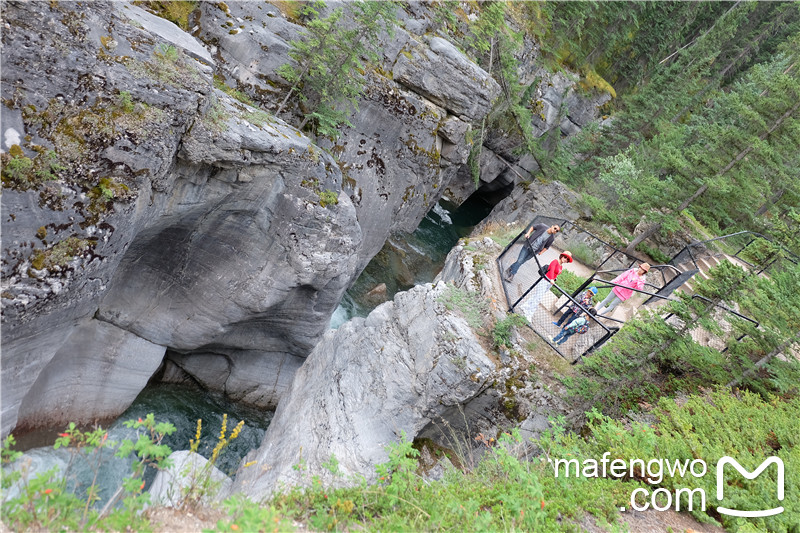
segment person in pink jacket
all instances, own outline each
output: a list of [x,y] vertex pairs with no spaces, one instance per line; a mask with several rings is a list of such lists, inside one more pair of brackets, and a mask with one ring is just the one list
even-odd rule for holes
[[597,315],[602,315],[614,309],[618,304],[630,298],[633,293],[631,289],[642,290],[645,283],[645,276],[651,267],[648,263],[644,262],[637,268],[631,268],[610,282],[620,286],[614,286],[612,290],[608,295],[597,307]]

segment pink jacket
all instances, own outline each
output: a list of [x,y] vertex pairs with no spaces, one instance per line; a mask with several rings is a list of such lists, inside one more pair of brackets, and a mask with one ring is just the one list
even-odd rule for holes
[[[615,283],[638,290],[642,290],[644,286],[645,280],[638,275],[638,268],[632,268],[612,280],[612,283]],[[631,289],[620,287],[614,287],[612,290],[616,296],[618,296],[620,300],[624,301],[630,298],[633,293]]]

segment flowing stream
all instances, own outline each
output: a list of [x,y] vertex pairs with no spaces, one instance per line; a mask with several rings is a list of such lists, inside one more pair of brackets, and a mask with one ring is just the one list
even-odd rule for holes
[[[108,427],[108,442],[120,442],[126,439],[136,442],[141,431],[126,427],[125,421],[144,418],[152,412],[157,422],[171,422],[177,430],[162,441],[174,451],[189,449],[191,440],[195,438],[198,418],[202,420],[202,430],[198,452],[208,459],[218,442],[222,425],[223,415],[227,414],[226,438],[230,435],[237,423],[243,419],[244,425],[238,437],[225,447],[215,465],[225,474],[232,475],[246,453],[259,446],[274,413],[232,403],[219,394],[205,392],[195,388],[164,384],[154,384],[145,388],[130,407]],[[85,457],[73,453],[75,449],[62,448],[55,451],[53,443],[63,428],[26,435],[15,449],[27,450],[14,467],[27,469],[29,480],[55,467],[65,475],[68,489],[81,496],[94,482],[100,498],[94,506],[101,508],[127,477],[131,475],[133,458],[116,458],[113,453],[116,447]],[[156,472],[149,468],[144,478],[148,489]],[[5,495],[5,499],[14,498],[18,493],[20,487],[14,486]]]
[[473,195],[459,207],[443,200],[434,205],[412,234],[391,236],[381,250],[371,261],[353,285],[345,294],[340,305],[331,317],[331,328],[337,328],[352,317],[365,316],[378,305],[393,298],[396,293],[409,289],[416,285],[431,282],[441,270],[447,255],[460,238],[467,236],[475,226],[489,214],[493,205],[477,195]]
[[[392,236],[345,295],[331,319],[331,327],[336,328],[354,316],[365,316],[378,305],[393,298],[396,293],[433,280],[443,266],[446,256],[459,239],[469,234],[473,227],[487,216],[493,205],[476,194],[458,207],[443,199],[433,207],[412,234]],[[231,403],[220,394],[209,393],[195,388],[156,383],[145,388],[126,412],[108,427],[109,441],[137,440],[137,431],[124,425],[126,421],[145,417],[152,412],[157,422],[169,422],[176,426],[176,432],[162,441],[174,451],[190,449],[190,440],[195,438],[198,419],[202,420],[202,433],[198,452],[208,458],[219,439],[223,414],[227,414],[227,437],[240,419],[246,423],[239,436],[226,447],[216,466],[231,476],[246,453],[259,446],[273,413]],[[18,466],[28,463],[29,477],[41,474],[54,467],[67,472],[68,487],[82,495],[93,482],[95,469],[99,465],[96,484],[101,498],[95,505],[100,508],[131,473],[132,458],[117,459],[110,450],[86,460],[74,457],[70,449],[53,450],[53,443],[63,428],[52,428],[23,436],[14,449],[26,451]],[[5,495],[6,499],[15,497],[19,487],[12,487]],[[145,477],[148,486],[156,473],[151,469]]]

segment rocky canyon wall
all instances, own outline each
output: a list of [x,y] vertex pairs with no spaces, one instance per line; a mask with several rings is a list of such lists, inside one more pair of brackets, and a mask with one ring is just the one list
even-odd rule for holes
[[[353,124],[334,145],[316,146],[301,131],[212,87],[212,71],[233,72],[222,52],[129,3],[12,3],[4,10],[3,149],[13,172],[3,172],[3,430],[102,419],[120,414],[171,352],[164,379],[194,381],[262,407],[273,407],[297,367],[322,335],[342,294],[393,229],[414,229],[466,154],[441,149],[462,142],[469,121],[482,118],[497,92],[496,83],[447,42],[414,43],[421,64],[400,77],[449,76],[458,90],[451,103],[440,86],[438,96],[417,93],[388,79],[372,78]],[[272,53],[259,46],[260,56],[277,65],[288,60],[285,47]],[[230,7],[248,9],[253,3],[241,2]],[[264,14],[254,25],[275,17]]]
[[[2,131],[3,171],[2,220],[2,430],[107,419],[121,413],[156,372],[169,383],[189,381],[263,408],[274,408],[298,368],[325,333],[331,315],[345,291],[392,232],[412,231],[444,193],[458,204],[476,188],[464,165],[470,148],[468,136],[497,103],[500,84],[444,37],[434,32],[424,4],[409,3],[398,10],[401,26],[381,44],[382,59],[363,72],[367,88],[339,138],[313,140],[273,114],[289,87],[274,71],[289,59],[289,44],[303,29],[267,2],[203,2],[192,16],[190,33],[127,2],[8,2],[3,9]],[[559,113],[542,113],[541,134],[590,114],[599,101],[578,98],[567,82],[541,86],[542,98]],[[487,136],[484,180],[518,180],[491,156],[495,152],[513,164],[518,137],[491,130]],[[250,95],[261,107],[249,105],[214,86],[213,74]],[[527,46],[521,66],[532,77],[536,49]],[[581,103],[563,112],[570,97]],[[291,119],[298,110],[293,106],[283,118]]]

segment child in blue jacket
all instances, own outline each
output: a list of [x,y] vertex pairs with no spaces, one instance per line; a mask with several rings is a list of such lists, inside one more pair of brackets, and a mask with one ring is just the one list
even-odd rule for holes
[[587,313],[583,313],[579,316],[564,326],[561,330],[551,341],[554,342],[558,345],[565,343],[568,339],[571,336],[578,332],[582,325],[588,328],[589,322],[588,316],[592,316],[596,315],[596,310],[592,307]]

